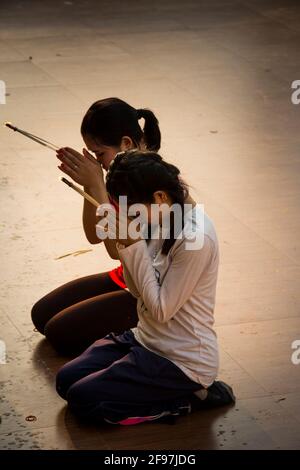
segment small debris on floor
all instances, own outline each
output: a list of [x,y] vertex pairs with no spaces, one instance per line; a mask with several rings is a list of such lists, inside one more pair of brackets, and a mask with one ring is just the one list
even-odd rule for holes
[[37,421],[37,417],[33,415],[30,415],[25,418],[27,420],[25,421],[32,422]]
[[54,258],[54,260],[58,260],[69,256],[76,256],[89,252],[94,251],[91,249],[84,249],[82,250],[78,250],[74,252],[68,253],[64,255],[62,255],[56,258]]

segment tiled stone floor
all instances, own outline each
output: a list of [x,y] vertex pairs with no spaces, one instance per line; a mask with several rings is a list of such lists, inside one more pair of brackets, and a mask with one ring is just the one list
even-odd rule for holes
[[[106,270],[114,265],[102,247],[89,246],[81,228],[81,199],[60,183],[54,154],[1,127],[0,131],[1,193],[1,337],[7,346],[7,364],[0,366],[1,404],[0,449],[300,449],[300,367],[291,363],[291,341],[300,338],[300,239],[299,235],[300,107],[291,104],[291,82],[300,78],[300,4],[295,0],[151,0],[111,1],[83,0],[64,1],[60,0],[0,0],[0,77],[7,85],[6,105],[0,105],[1,121],[10,121],[58,144],[82,148],[79,127],[84,112],[94,100],[108,96],[119,96],[137,107],[150,107],[158,114],[163,135],[162,154],[181,168],[199,202],[203,202],[217,226],[221,249],[221,262],[216,313],[216,323],[221,349],[221,377],[233,385],[239,400],[234,408],[198,413],[182,419],[176,425],[150,424],[130,428],[82,426],[66,409],[54,390],[54,373],[63,361],[32,327],[29,309],[37,299],[53,288],[76,277]],[[90,247],[91,252],[56,260],[62,254]],[[28,415],[36,416],[36,421],[25,421]]]

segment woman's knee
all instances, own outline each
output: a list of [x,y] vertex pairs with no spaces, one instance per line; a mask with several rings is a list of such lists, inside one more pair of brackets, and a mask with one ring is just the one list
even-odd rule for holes
[[67,400],[67,394],[70,388],[78,379],[77,372],[76,374],[77,370],[76,368],[75,371],[71,361],[66,364],[60,368],[56,376],[56,390],[59,395],[64,399]]
[[70,407],[78,406],[83,405],[86,401],[88,388],[83,379],[79,380],[70,387],[67,393],[67,400]]
[[90,384],[88,378],[83,378],[72,385],[68,390],[66,394],[66,398],[68,405],[73,412],[82,418],[85,418],[93,420],[98,418],[102,416],[101,409],[101,405],[102,399],[98,389],[94,390]]
[[45,307],[44,303],[43,298],[42,298],[34,304],[31,310],[31,318],[34,325],[37,330],[42,334],[44,334],[45,324],[46,326],[47,319],[45,319]]
[[74,356],[80,353],[76,349],[76,345],[74,342],[72,335],[72,330],[70,331],[64,326],[64,322],[58,317],[54,317],[46,323],[44,330],[45,336],[50,343],[57,352],[63,355],[70,356]]

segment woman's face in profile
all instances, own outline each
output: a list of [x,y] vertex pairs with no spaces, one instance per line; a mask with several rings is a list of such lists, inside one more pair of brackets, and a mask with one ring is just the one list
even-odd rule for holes
[[[109,146],[102,144],[94,139],[88,135],[85,135],[83,138],[86,146],[89,151],[95,155],[95,157],[105,171],[108,171],[109,166],[111,162],[115,157],[118,152],[122,151],[131,150],[136,148],[131,138],[126,136],[123,137],[120,146]],[[145,150],[145,145],[142,139],[139,147]]]
[[101,144],[97,142],[89,136],[84,136],[84,141],[87,148],[89,152],[93,153],[96,159],[101,165],[104,170],[107,171],[111,162],[115,157],[115,156],[120,150],[118,147],[108,146]]

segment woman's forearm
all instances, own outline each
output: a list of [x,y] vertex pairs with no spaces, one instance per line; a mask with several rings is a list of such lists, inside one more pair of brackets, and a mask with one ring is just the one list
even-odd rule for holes
[[[99,221],[101,217],[96,216],[96,207],[85,199],[83,209],[83,226],[85,234],[88,240],[92,244],[96,244],[101,242],[102,240],[98,238],[96,230],[96,226]],[[91,195],[99,204],[110,203],[104,184],[101,183],[93,186],[84,187],[85,192]],[[105,239],[104,241],[107,251],[111,258],[115,259],[119,259],[118,252],[116,248],[116,244],[115,240]]]

